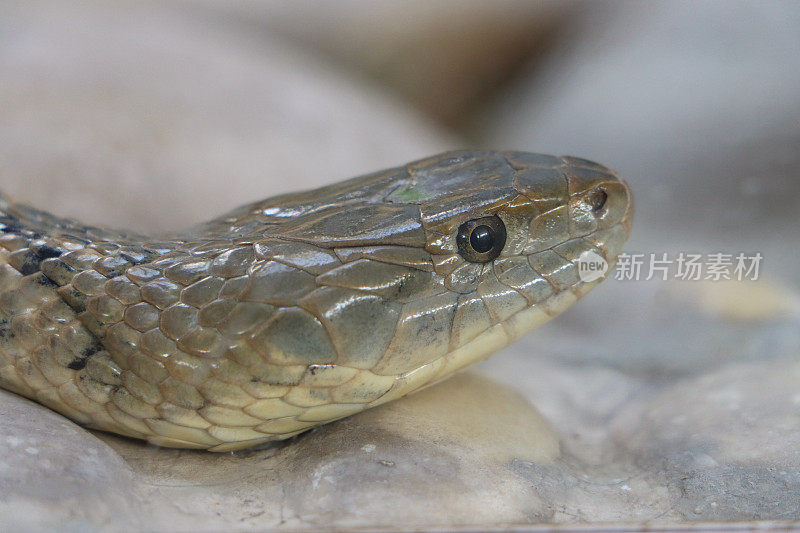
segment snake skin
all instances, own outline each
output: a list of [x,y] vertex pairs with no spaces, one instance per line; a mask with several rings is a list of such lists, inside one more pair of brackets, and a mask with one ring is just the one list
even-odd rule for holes
[[[315,426],[403,396],[484,358],[568,307],[597,283],[580,280],[575,262],[584,251],[592,249],[613,265],[630,230],[631,201],[628,186],[605,167],[582,159],[517,152],[467,151],[448,153],[308,192],[284,195],[249,205],[183,233],[157,239],[84,225],[0,198],[0,386],[39,402],[85,426],[145,440],[158,445],[228,451],[294,435]],[[491,214],[501,217],[508,234],[501,256],[488,263],[468,263],[458,253],[454,236],[462,222]],[[587,198],[600,187],[608,195],[603,209],[594,211]]]

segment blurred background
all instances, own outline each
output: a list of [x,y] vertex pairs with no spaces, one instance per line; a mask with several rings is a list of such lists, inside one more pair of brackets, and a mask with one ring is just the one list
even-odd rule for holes
[[[235,458],[149,449],[112,437],[75,430],[54,450],[46,446],[49,425],[33,433],[23,422],[31,406],[5,395],[5,436],[51,449],[45,461],[15,446],[0,472],[0,515],[23,527],[75,524],[189,528],[455,526],[499,527],[535,523],[693,523],[800,520],[800,316],[798,244],[800,176],[800,3],[792,1],[422,1],[260,1],[162,3],[2,2],[0,6],[0,185],[6,193],[45,209],[90,222],[147,231],[173,230],[269,195],[325,184],[454,148],[485,147],[574,155],[603,162],[628,180],[636,198],[636,214],[629,252],[675,258],[681,253],[762,254],[758,281],[609,280],[565,315],[479,366],[468,378],[428,399],[427,391],[373,417],[354,417],[291,445]],[[437,436],[410,428],[380,437],[377,428],[396,427],[403,416],[435,417]],[[363,454],[377,446],[383,460],[407,469],[379,470]],[[463,412],[464,393],[483,400],[484,410]],[[558,440],[557,453],[539,455],[545,434]],[[91,463],[74,450],[98,449]],[[429,411],[451,400],[449,414]]]

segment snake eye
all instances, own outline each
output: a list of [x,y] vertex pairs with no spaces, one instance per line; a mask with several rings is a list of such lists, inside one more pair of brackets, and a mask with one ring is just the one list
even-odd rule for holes
[[594,190],[589,194],[587,199],[589,204],[594,212],[602,210],[605,205],[608,198],[608,195],[606,191],[600,188]]
[[499,256],[506,242],[506,230],[502,221],[498,216],[494,215],[464,222],[459,228],[456,240],[460,255],[469,262],[482,263],[489,262]]

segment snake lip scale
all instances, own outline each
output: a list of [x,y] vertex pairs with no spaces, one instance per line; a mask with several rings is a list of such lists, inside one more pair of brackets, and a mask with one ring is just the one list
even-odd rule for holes
[[0,387],[32,399],[86,426],[144,440],[161,446],[230,451],[296,435],[310,428],[403,396],[484,358],[566,309],[601,280],[583,281],[578,273],[581,256],[593,251],[613,266],[630,231],[632,203],[629,187],[607,167],[583,159],[512,151],[462,151],[446,153],[306,192],[288,194],[249,204],[184,232],[154,237],[88,226],[19,204],[0,194]]

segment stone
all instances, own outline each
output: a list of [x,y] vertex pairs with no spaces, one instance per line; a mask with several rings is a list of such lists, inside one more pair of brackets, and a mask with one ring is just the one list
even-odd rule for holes
[[618,428],[617,439],[637,463],[661,465],[662,474],[670,487],[671,506],[684,520],[715,521],[770,519],[794,516],[800,507],[800,460],[796,445],[800,440],[800,426],[797,422],[800,403],[797,384],[800,380],[800,361],[791,359],[763,362],[732,363],[700,377],[681,380],[643,405],[634,405],[620,413],[613,425]]
[[0,390],[0,444],[3,449],[3,457],[0,461],[0,520],[5,530],[78,530],[95,527],[101,524],[126,524],[128,528],[144,528],[145,524],[142,520],[143,501],[139,492],[135,473],[115,451],[94,435],[46,408],[4,390]]

